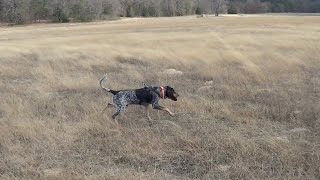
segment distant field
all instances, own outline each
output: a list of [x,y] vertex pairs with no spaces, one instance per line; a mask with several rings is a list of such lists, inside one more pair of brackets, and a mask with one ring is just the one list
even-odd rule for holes
[[[0,179],[69,179],[73,178],[102,179],[301,179],[320,179],[320,16],[240,16],[196,18],[189,17],[155,18],[135,18],[116,21],[75,24],[45,24],[9,27],[0,27]],[[101,114],[102,110],[112,97],[103,93],[99,86],[99,80],[105,73],[109,74],[108,86],[114,89],[136,88],[141,87],[143,82],[153,85],[171,85],[181,95],[176,103],[168,100],[162,102],[178,115],[172,118],[166,113],[152,110],[151,117],[155,120],[150,127],[143,108],[138,106],[129,106],[126,111],[126,117],[120,117],[118,125],[110,118],[115,109],[110,109]],[[168,69],[174,69],[184,74],[171,74],[163,73]]]

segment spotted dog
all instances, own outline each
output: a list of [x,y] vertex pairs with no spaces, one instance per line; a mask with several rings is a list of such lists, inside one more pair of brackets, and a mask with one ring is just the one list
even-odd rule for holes
[[106,81],[107,75],[106,75],[100,80],[100,84],[101,88],[105,91],[113,94],[113,104],[109,103],[107,107],[106,108],[110,106],[115,106],[117,111],[113,114],[112,118],[115,119],[120,113],[124,112],[125,108],[130,104],[133,104],[140,105],[144,106],[147,114],[148,119],[151,120],[150,116],[149,115],[149,105],[151,104],[154,110],[155,109],[160,110],[168,112],[171,116],[172,116],[176,115],[172,112],[166,107],[159,105],[159,101],[161,98],[164,99],[168,98],[174,101],[177,101],[177,97],[179,96],[172,87],[168,86],[162,86],[158,87],[148,86],[145,85],[144,88],[129,90],[112,90],[104,86],[103,82]]

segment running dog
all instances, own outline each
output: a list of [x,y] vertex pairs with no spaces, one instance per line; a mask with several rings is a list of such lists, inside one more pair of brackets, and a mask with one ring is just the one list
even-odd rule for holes
[[104,86],[104,82],[107,78],[107,73],[100,81],[100,85],[103,90],[112,94],[113,94],[113,104],[109,103],[107,107],[106,108],[109,106],[115,106],[116,108],[116,112],[111,116],[114,120],[119,114],[123,113],[125,109],[129,104],[133,104],[140,105],[144,106],[147,114],[148,119],[151,120],[150,116],[149,115],[149,105],[151,104],[154,110],[155,109],[160,110],[168,112],[171,116],[172,116],[176,115],[172,112],[166,107],[159,105],[159,100],[168,98],[174,101],[177,101],[177,97],[179,96],[172,87],[168,86],[144,86],[144,88],[128,90],[112,90]]

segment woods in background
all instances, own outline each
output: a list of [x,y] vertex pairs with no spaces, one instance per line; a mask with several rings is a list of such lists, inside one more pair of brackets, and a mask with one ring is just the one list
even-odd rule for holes
[[230,13],[234,14],[239,13],[254,13],[277,12],[320,12],[320,0],[227,0],[143,0],[0,0],[0,22],[18,24],[32,23],[39,21],[62,22],[74,21],[79,22],[86,22],[101,19],[106,19],[114,17],[132,17],[141,16],[145,17],[170,16],[181,16],[195,14],[215,14],[216,16],[220,13]]
[[286,12],[307,13],[313,13],[320,12],[320,0],[229,0],[228,11],[228,13],[234,14],[241,13],[256,13],[277,12]]

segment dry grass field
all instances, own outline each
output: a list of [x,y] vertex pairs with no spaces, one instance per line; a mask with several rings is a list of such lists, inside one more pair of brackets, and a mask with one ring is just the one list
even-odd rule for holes
[[[0,27],[0,179],[7,179],[274,179],[320,179],[320,17],[306,16],[253,16],[249,17],[210,17],[204,18],[188,17],[154,18],[141,19],[135,18],[116,21],[79,24],[46,24],[10,27]],[[114,109],[101,113],[107,102],[111,100],[110,94],[106,95],[99,87],[99,80],[106,72],[109,76],[108,86],[114,89],[139,88],[145,82],[151,85],[171,85],[180,95],[177,102],[166,100],[161,102],[177,114],[174,118],[165,113],[152,110],[153,123],[149,126],[143,107],[129,105],[124,116],[118,119],[118,124],[111,119]],[[166,69],[174,69],[183,73],[175,74],[166,73]]]

